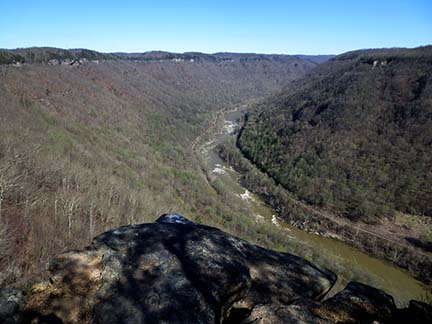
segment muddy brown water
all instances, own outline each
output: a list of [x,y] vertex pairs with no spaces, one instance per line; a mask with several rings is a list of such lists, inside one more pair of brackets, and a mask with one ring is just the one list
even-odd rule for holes
[[[240,199],[247,200],[256,217],[263,221],[270,222],[281,230],[286,231],[286,234],[290,239],[298,241],[311,247],[318,253],[322,252],[337,260],[341,260],[345,264],[349,264],[352,268],[359,272],[365,273],[372,280],[375,287],[382,289],[393,296],[398,306],[404,306],[412,299],[423,300],[426,295],[430,293],[430,289],[419,281],[414,278],[406,271],[386,261],[371,256],[358,249],[353,247],[338,240],[324,237],[306,232],[282,221],[276,218],[274,210],[266,204],[257,196],[247,191],[238,181],[238,174],[226,165],[214,150],[217,145],[223,143],[234,136],[233,132],[243,114],[240,110],[225,115],[224,127],[222,133],[218,135],[212,143],[208,143],[207,148],[204,152],[206,155],[209,166],[215,175],[223,177],[225,181],[230,182],[229,187],[233,189],[233,194],[237,195]],[[339,282],[331,293],[333,294],[343,288]]]

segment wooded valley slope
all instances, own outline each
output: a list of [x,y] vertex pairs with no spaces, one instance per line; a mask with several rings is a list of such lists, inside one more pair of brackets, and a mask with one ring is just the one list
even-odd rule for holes
[[265,101],[249,116],[239,141],[242,151],[265,172],[304,202],[328,210],[351,220],[377,223],[382,218],[391,218],[398,212],[428,216],[432,215],[432,46],[413,49],[368,50],[345,53],[321,65],[305,78],[281,93]]
[[1,50],[0,56],[0,285],[24,284],[38,275],[48,259],[61,251],[85,246],[97,233],[117,225],[151,221],[162,213],[175,211],[183,213],[193,219],[222,227],[240,235],[244,234],[247,226],[241,220],[241,213],[228,206],[212,187],[208,186],[198,158],[193,154],[191,146],[195,138],[207,129],[219,111],[232,109],[236,104],[268,95],[301,76],[318,64],[309,57],[253,55],[224,53],[213,55],[194,53],[179,54],[156,52],[141,54],[104,54],[86,50],[67,50],[47,48],[33,48],[13,51]]

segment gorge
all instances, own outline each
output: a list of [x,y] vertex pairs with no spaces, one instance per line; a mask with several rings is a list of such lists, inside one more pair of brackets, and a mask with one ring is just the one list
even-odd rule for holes
[[[24,293],[2,290],[0,301],[26,299],[9,307],[22,309],[17,316],[43,321],[118,323],[128,313],[128,322],[151,322],[163,317],[169,322],[236,323],[273,318],[273,324],[287,319],[311,323],[376,321],[390,323],[415,318],[426,323],[430,318],[431,243],[432,227],[430,215],[431,190],[432,100],[432,50],[428,48],[354,51],[337,56],[309,56],[220,53],[213,54],[153,52],[129,54],[46,48],[0,50],[0,287],[19,287]],[[174,225],[167,214],[178,213],[189,217]],[[175,300],[171,305],[160,298],[163,286],[170,291],[165,297]],[[204,268],[218,269],[216,278]],[[198,281],[198,294],[192,287]],[[361,305],[351,304],[357,298]]]

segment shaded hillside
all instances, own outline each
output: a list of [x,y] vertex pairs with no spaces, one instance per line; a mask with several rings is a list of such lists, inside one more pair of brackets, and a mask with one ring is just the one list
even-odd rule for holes
[[[0,285],[34,277],[51,256],[63,250],[84,246],[96,234],[109,227],[151,220],[163,211],[178,210],[208,223],[221,226],[240,235],[254,232],[245,225],[238,226],[243,213],[224,202],[217,192],[207,184],[199,162],[192,152],[191,146],[195,138],[210,127],[218,111],[231,109],[237,104],[269,94],[304,74],[316,64],[293,57],[285,57],[280,60],[259,59],[247,60],[136,60],[88,51],[96,56],[85,58],[80,50],[32,49],[0,52],[9,55],[19,55],[24,58],[22,65],[8,64],[0,66],[0,231]],[[61,64],[73,60],[81,61],[76,64]]]
[[257,112],[249,115],[238,143],[245,155],[297,197],[308,204],[320,207],[354,220],[375,222],[382,217],[392,217],[395,211],[414,214],[432,216],[432,46],[413,49],[365,50],[345,53],[321,65],[302,81],[294,82],[290,88],[276,96],[269,98],[259,106]]

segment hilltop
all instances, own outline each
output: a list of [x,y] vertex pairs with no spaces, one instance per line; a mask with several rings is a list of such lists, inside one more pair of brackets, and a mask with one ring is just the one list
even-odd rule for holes
[[32,47],[34,48],[10,49],[0,49],[0,65],[10,64],[35,63],[71,62],[74,60],[96,61],[103,60],[121,60],[144,61],[173,61],[178,62],[183,61],[196,62],[207,62],[218,63],[240,61],[240,62],[257,61],[278,62],[293,63],[296,59],[314,65],[324,62],[332,58],[334,55],[294,55],[272,54],[238,53],[223,52],[211,54],[196,52],[192,52],[178,53],[162,51],[151,51],[139,53],[127,53],[123,52],[107,53],[103,53],[86,49],[64,49],[48,47]]

